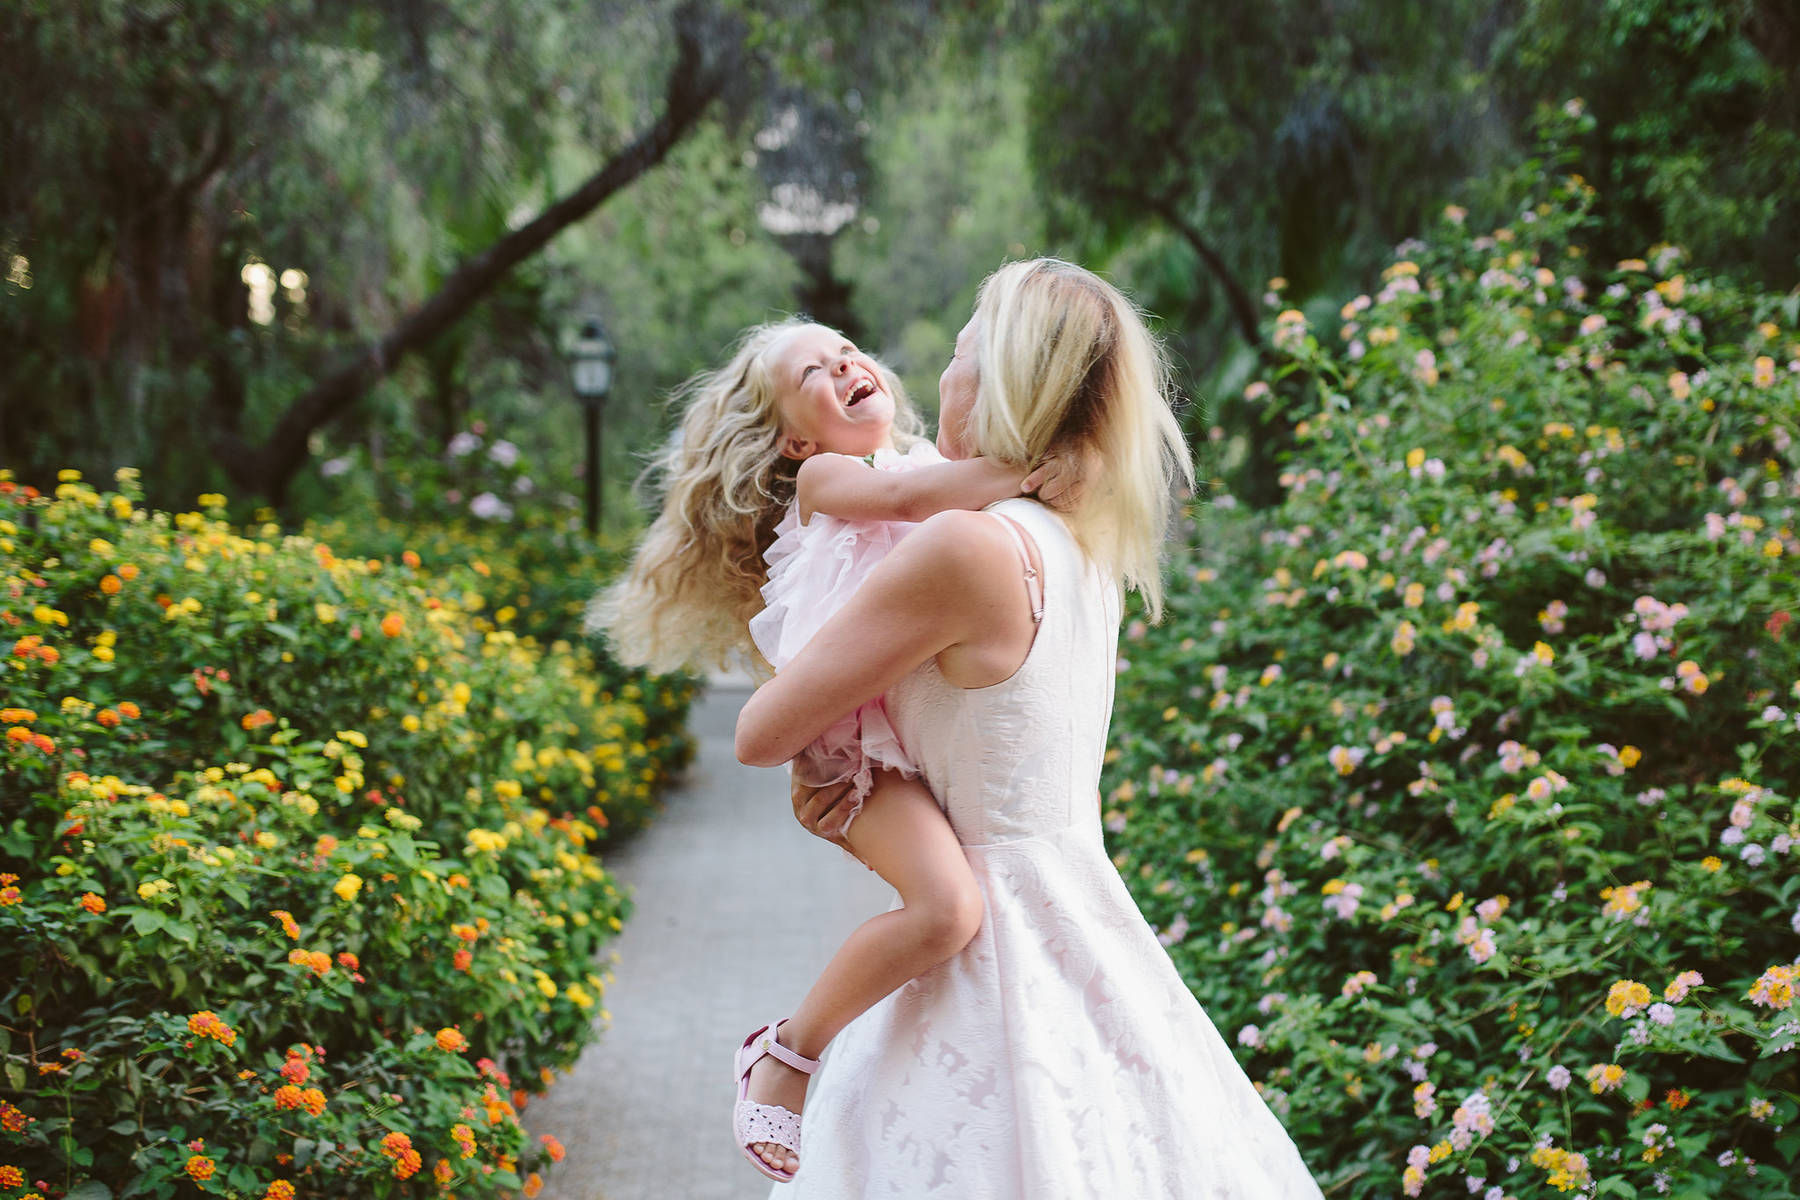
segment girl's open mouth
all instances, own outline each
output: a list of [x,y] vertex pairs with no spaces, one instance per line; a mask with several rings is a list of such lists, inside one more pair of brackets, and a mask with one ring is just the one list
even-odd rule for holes
[[846,397],[845,408],[853,407],[877,391],[875,384],[867,379],[863,379],[854,384]]

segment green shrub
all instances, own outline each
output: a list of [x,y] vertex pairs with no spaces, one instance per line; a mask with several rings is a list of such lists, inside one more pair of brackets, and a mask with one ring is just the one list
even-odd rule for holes
[[605,824],[641,822],[666,774],[690,753],[684,734],[650,731],[643,698],[677,714],[688,698],[683,683],[609,677],[582,647],[541,645],[481,618],[480,562],[424,573],[415,553],[398,562],[340,557],[322,543],[267,527],[248,538],[204,514],[144,511],[125,472],[120,493],[101,494],[70,477],[47,498],[0,475],[0,619],[9,627],[0,703],[0,1178],[67,1188],[83,1180],[119,1195],[171,1196],[195,1186],[226,1195],[314,1196],[491,1195],[536,1188],[526,1173],[547,1150],[529,1147],[515,1111],[592,1039],[605,988],[592,963],[626,915],[626,902],[589,851]]
[[1323,313],[1281,312],[1273,330],[1288,362],[1246,393],[1295,433],[1279,506],[1255,513],[1216,501],[1179,558],[1167,625],[1126,629],[1105,807],[1115,858],[1184,975],[1335,1195],[1785,1197],[1795,1194],[1800,885],[1795,865],[1800,643],[1795,497],[1800,497],[1800,347],[1794,298],[1756,294],[1687,266],[1672,246],[1620,264],[1587,262],[1580,245],[1590,193],[1573,179],[1491,236],[1471,236],[1452,207],[1428,244],[1404,245],[1377,292]]

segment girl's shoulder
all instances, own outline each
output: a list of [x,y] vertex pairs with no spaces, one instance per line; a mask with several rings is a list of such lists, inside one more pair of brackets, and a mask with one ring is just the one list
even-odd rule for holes
[[877,469],[903,472],[943,463],[947,461],[930,441],[919,439],[903,452],[889,449],[880,449],[862,460]]

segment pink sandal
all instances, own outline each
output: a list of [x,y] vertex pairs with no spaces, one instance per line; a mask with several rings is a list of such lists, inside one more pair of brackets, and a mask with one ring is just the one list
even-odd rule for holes
[[781,1021],[773,1021],[753,1031],[736,1053],[734,1070],[737,1087],[737,1099],[733,1110],[734,1134],[743,1154],[764,1175],[779,1182],[790,1182],[796,1173],[772,1168],[750,1148],[757,1142],[773,1143],[798,1154],[800,1149],[801,1117],[782,1106],[757,1104],[748,1100],[748,1076],[753,1066],[766,1054],[792,1068],[809,1075],[818,1069],[819,1061],[806,1058],[781,1045],[775,1038]]

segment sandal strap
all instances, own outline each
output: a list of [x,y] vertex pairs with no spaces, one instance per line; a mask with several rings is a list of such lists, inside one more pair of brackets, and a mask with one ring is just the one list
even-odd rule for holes
[[799,1154],[801,1143],[801,1116],[782,1106],[759,1104],[744,1100],[735,1114],[738,1143],[746,1148],[755,1143],[764,1142],[775,1144]]
[[753,1034],[750,1044],[763,1053],[775,1058],[793,1069],[809,1075],[815,1072],[819,1066],[819,1061],[802,1056],[779,1043],[777,1035],[780,1019],[768,1023]]

